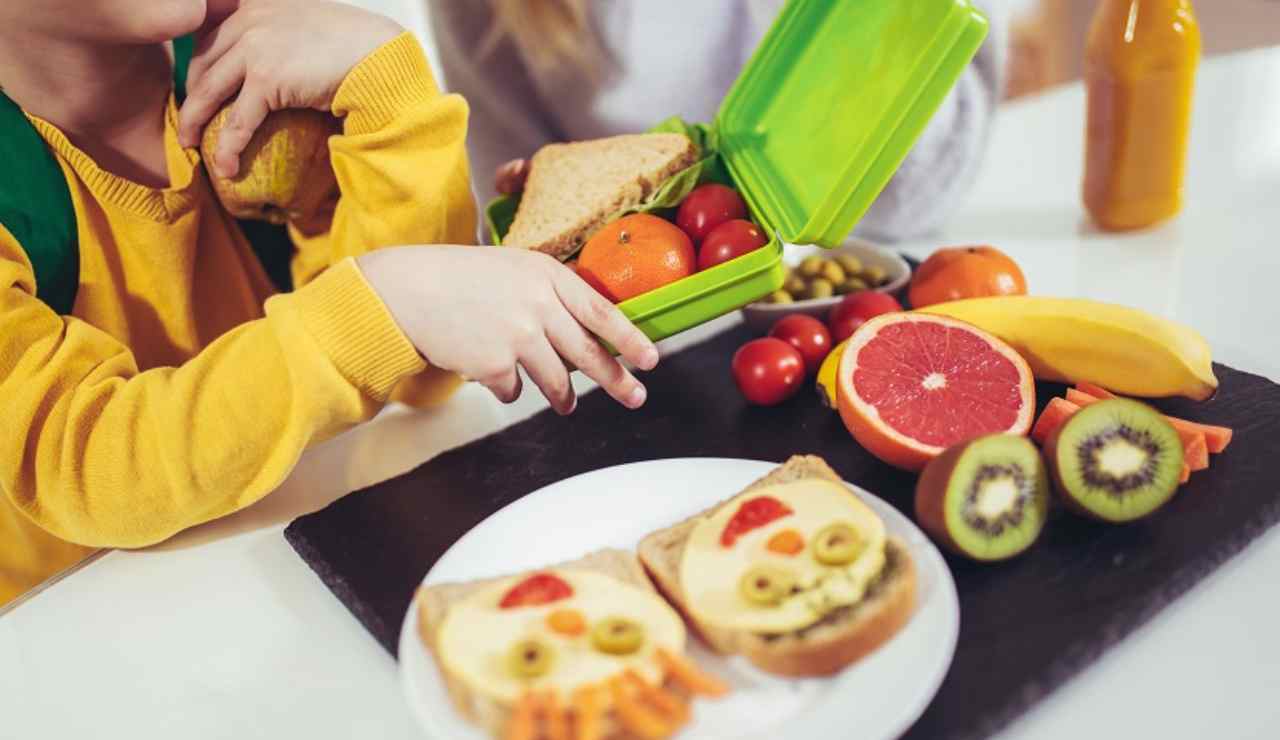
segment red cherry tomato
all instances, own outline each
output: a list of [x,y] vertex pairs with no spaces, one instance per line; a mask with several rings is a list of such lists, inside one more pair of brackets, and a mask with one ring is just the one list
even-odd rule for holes
[[749,221],[736,219],[724,223],[714,229],[702,242],[698,255],[698,270],[704,270],[756,250],[769,242],[762,229]]
[[745,219],[747,213],[744,201],[732,188],[716,183],[708,183],[694,189],[680,205],[676,217],[676,224],[687,233],[695,245],[699,244],[708,234],[718,226],[733,219]]
[[792,314],[776,322],[769,332],[769,336],[785,341],[801,353],[809,376],[816,373],[833,346],[831,334],[826,325],[811,316],[800,314]]
[[857,328],[870,319],[881,314],[904,310],[898,301],[888,294],[871,291],[864,291],[845,296],[843,300],[831,309],[828,318],[833,343],[838,344],[852,335]]
[[756,405],[769,406],[777,404],[795,395],[802,387],[805,376],[804,360],[799,351],[782,340],[768,337],[750,341],[742,346],[735,354],[732,361],[732,371],[735,382],[747,401]]

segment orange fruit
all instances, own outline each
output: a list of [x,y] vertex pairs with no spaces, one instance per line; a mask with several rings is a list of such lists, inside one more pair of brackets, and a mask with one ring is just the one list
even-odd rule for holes
[[670,222],[650,214],[632,214],[606,225],[593,236],[582,250],[577,261],[577,272],[587,282],[613,302],[618,303],[647,292],[692,274],[695,270],[696,259],[693,245],[687,234]]
[[921,308],[929,305],[962,299],[1004,295],[1024,295],[1027,291],[1025,277],[1016,262],[999,250],[990,246],[970,246],[938,249],[914,273],[909,289],[908,298],[913,308]]
[[923,314],[894,313],[877,316],[860,327],[849,340],[840,359],[836,385],[837,406],[844,423],[858,443],[885,463],[914,472],[951,446],[986,435],[1000,433],[1026,435],[1031,428],[1035,407],[1034,379],[1027,363],[1015,350],[1001,340],[969,324],[946,317]]

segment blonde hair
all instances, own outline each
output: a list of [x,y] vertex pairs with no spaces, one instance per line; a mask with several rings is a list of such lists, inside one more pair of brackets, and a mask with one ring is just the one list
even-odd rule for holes
[[599,60],[599,51],[589,17],[589,0],[490,0],[493,22],[479,48],[482,55],[491,53],[503,39],[510,38],[517,51],[529,67],[538,72],[551,72],[566,66],[578,71],[592,71]]

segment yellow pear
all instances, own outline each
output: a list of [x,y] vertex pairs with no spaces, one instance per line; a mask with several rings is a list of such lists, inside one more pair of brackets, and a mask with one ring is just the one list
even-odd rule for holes
[[[222,204],[235,218],[263,220],[278,224],[291,220],[304,220],[314,215],[336,196],[338,187],[330,162],[328,138],[341,130],[339,119],[327,113],[306,109],[287,109],[272,112],[259,127],[240,157],[240,170],[234,178],[223,178],[208,168],[209,177]],[[225,106],[206,127],[201,141],[201,154],[206,163],[212,162],[219,134],[225,125],[230,108]]]

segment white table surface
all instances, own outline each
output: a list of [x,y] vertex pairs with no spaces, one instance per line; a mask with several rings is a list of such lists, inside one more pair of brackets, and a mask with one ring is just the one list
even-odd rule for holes
[[[19,738],[109,737],[150,738],[418,738],[402,697],[395,663],[297,557],[280,534],[287,521],[359,488],[407,470],[437,453],[495,430],[545,406],[530,394],[512,407],[501,407],[479,388],[469,387],[442,409],[428,414],[391,407],[371,423],[309,451],[282,490],[235,516],[187,532],[147,551],[111,552],[0,619],[0,736]],[[1203,66],[1196,107],[1187,209],[1179,221],[1141,235],[1120,237],[1095,234],[1083,221],[1079,199],[1084,97],[1078,85],[1009,106],[999,120],[989,158],[966,208],[941,236],[904,247],[918,257],[944,243],[995,243],[1018,259],[1036,293],[1087,296],[1127,303],[1188,322],[1208,336],[1219,359],[1240,368],[1280,379],[1280,48],[1212,59]],[[1075,740],[1081,737],[1260,738],[1280,735],[1280,642],[1275,625],[1280,611],[1280,532],[1270,532],[1008,728],[1000,737]],[[422,12],[408,2],[365,0],[421,30]],[[725,325],[724,320],[667,344],[674,349]]]

